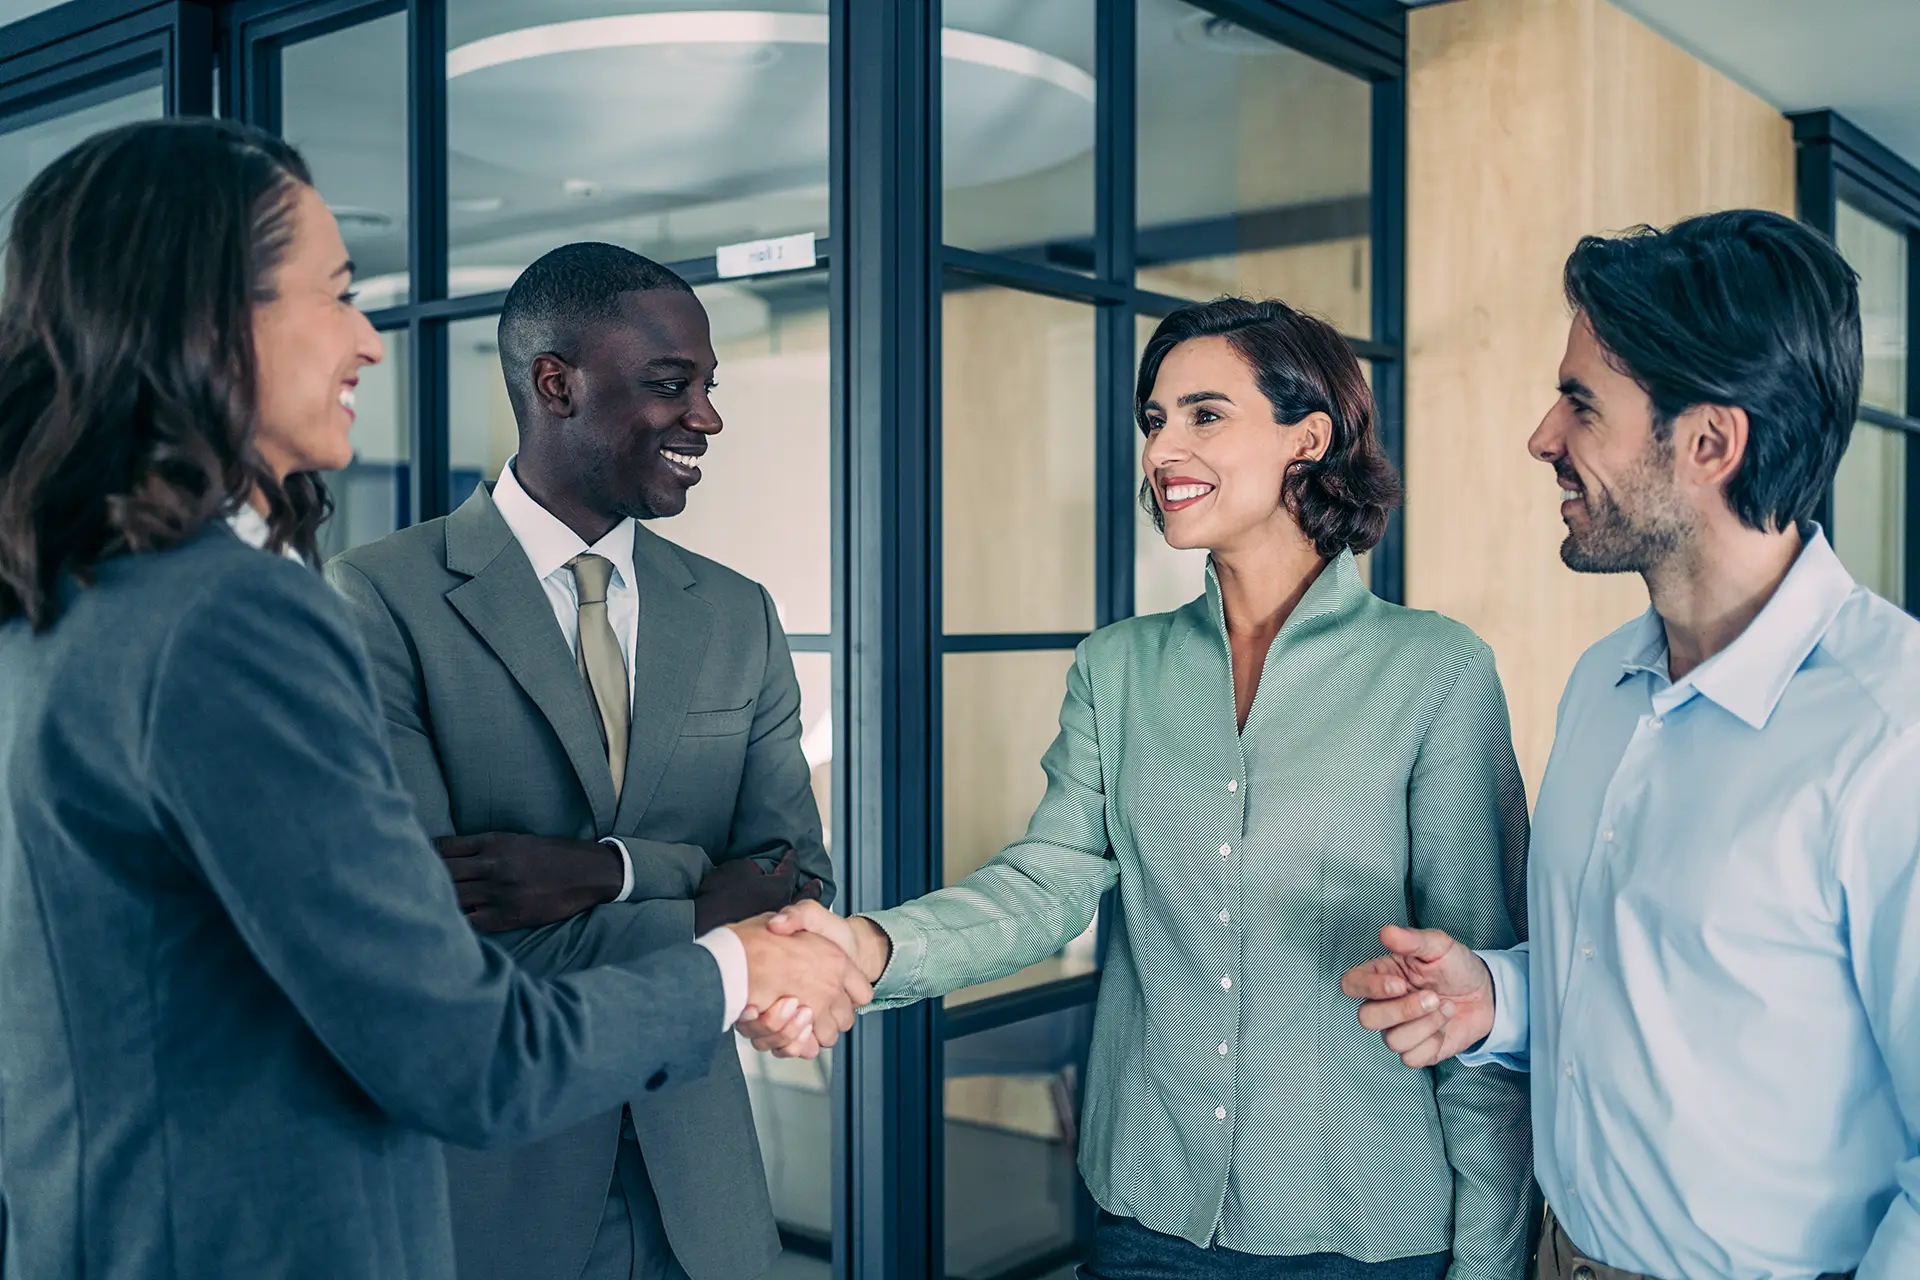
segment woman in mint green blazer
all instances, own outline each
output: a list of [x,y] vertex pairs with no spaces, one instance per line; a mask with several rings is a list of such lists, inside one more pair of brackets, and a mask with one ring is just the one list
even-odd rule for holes
[[1143,358],[1135,404],[1144,443],[1142,497],[1173,546],[1211,551],[1204,595],[1175,612],[1126,620],[1089,636],[1070,670],[1058,737],[1042,761],[1049,785],[1025,836],[958,885],[848,923],[807,908],[791,915],[856,951],[886,1008],[1008,975],[1059,950],[1088,927],[1103,893],[1118,882],[1123,910],[1100,988],[1085,1096],[1080,1168],[1103,1213],[1084,1275],[1100,1280],[1177,1276],[1518,1280],[1525,1266],[1532,1200],[1527,1078],[1495,1068],[1406,1069],[1337,989],[1339,974],[1378,953],[1380,928],[1409,916],[1477,948],[1513,946],[1525,936],[1526,805],[1492,651],[1461,624],[1373,597],[1353,560],[1379,540],[1400,487],[1377,442],[1366,378],[1333,328],[1277,302],[1224,300],[1177,310],[1160,325]]

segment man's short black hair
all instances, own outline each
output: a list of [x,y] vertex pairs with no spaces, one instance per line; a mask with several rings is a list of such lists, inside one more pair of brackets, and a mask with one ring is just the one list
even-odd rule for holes
[[1584,237],[1566,263],[1564,285],[1569,304],[1585,315],[1613,364],[1643,387],[1653,403],[1655,438],[1668,439],[1674,418],[1701,403],[1743,408],[1750,422],[1747,453],[1725,491],[1730,507],[1743,524],[1760,530],[1782,530],[1813,518],[1845,452],[1857,412],[1863,370],[1857,276],[1830,240],[1791,218],[1758,210],[1737,210],[1692,217],[1663,231],[1642,225],[1616,238]]
[[509,289],[500,314],[497,346],[510,395],[518,411],[533,358],[548,351],[572,362],[576,358],[579,336],[594,322],[617,316],[621,294],[652,290],[693,291],[675,272],[630,250],[608,243],[580,242],[557,247],[530,265]]

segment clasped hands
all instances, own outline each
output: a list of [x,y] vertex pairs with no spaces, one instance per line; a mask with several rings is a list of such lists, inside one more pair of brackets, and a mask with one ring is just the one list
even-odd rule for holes
[[872,985],[884,971],[892,949],[884,932],[863,916],[844,920],[816,901],[802,900],[771,915],[731,926],[747,949],[749,974],[748,1004],[736,1029],[758,1049],[782,1057],[812,1058],[852,1027],[856,1010],[873,1000]]

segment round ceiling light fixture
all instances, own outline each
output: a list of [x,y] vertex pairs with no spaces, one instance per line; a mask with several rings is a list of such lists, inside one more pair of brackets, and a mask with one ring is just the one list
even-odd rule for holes
[[[446,56],[450,110],[460,135],[485,138],[490,154],[522,156],[519,164],[554,179],[592,172],[626,192],[745,197],[811,184],[828,166],[828,17],[822,14],[716,10],[617,15],[540,25],[493,35],[456,47]],[[943,178],[950,188],[1004,181],[1057,166],[1092,150],[1095,79],[1070,61],[1023,44],[978,33],[943,27]]]

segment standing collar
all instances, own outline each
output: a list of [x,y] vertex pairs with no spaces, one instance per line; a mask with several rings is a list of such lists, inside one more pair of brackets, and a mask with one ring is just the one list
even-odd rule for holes
[[634,550],[636,521],[626,517],[590,548],[576,533],[531,497],[518,481],[513,467],[517,454],[504,465],[492,494],[495,506],[532,565],[536,578],[544,581],[582,553],[591,552],[612,562],[619,583],[628,587],[634,584]]
[[[1316,619],[1344,614],[1357,608],[1370,594],[1365,584],[1360,581],[1356,560],[1350,548],[1331,560],[1308,589],[1281,628],[1282,636]],[[1216,623],[1224,617],[1220,587],[1213,561],[1209,555],[1206,568],[1206,596],[1210,613]]]
[[1827,633],[1855,585],[1818,525],[1812,525],[1802,550],[1777,590],[1747,628],[1729,645],[1668,689],[1669,653],[1664,623],[1651,608],[1628,633],[1620,681],[1643,672],[1654,676],[1657,701],[1663,710],[1679,705],[1698,692],[1755,729],[1764,728],[1793,678]]
[[[270,537],[270,530],[267,520],[249,503],[243,503],[227,520],[228,526],[239,539],[257,550],[265,550]],[[305,564],[305,560],[289,545],[282,553],[286,558]]]

